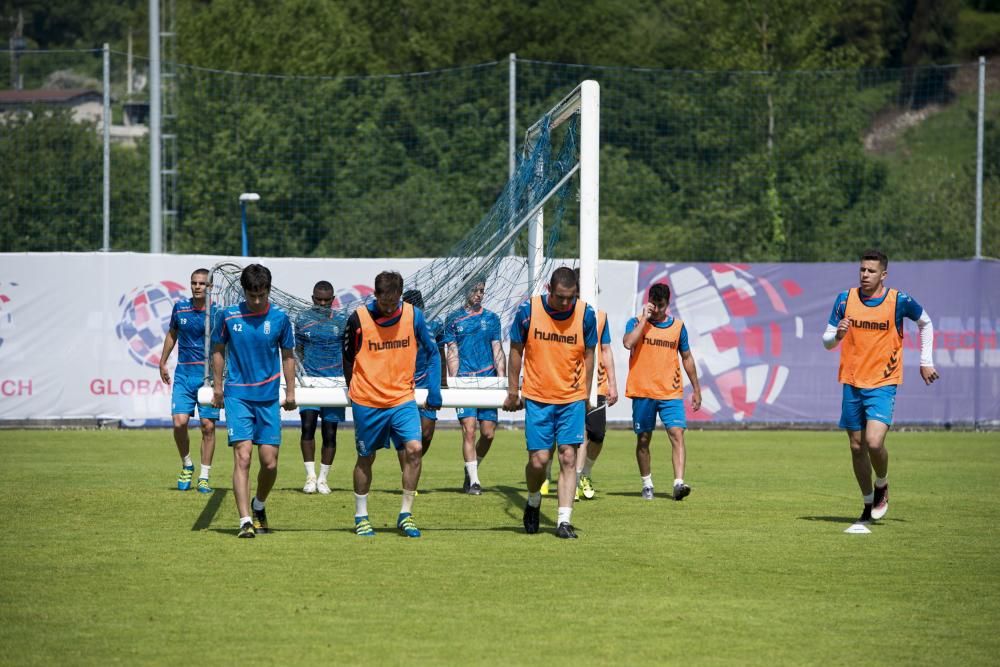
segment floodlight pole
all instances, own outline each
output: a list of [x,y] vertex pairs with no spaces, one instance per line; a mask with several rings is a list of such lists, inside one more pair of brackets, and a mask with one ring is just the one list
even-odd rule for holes
[[149,16],[149,92],[150,99],[149,124],[149,217],[150,253],[162,253],[162,226],[161,154],[161,102],[159,4],[159,0],[149,0],[148,6]]
[[242,193],[239,198],[241,211],[241,225],[242,247],[242,256],[246,257],[249,256],[249,247],[246,202],[256,202],[260,200],[260,195],[256,193]]

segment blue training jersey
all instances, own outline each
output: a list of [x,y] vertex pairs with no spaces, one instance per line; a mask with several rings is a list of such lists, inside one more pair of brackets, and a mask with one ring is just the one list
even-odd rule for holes
[[[678,352],[687,352],[690,348],[686,328],[686,324],[682,324],[678,344]],[[661,322],[649,322],[649,324],[661,329],[665,329],[669,327],[673,324],[674,320],[673,316],[668,316]],[[627,322],[626,329],[626,335],[634,330],[638,324],[638,318],[634,317]]]
[[463,307],[450,314],[447,319],[444,330],[444,343],[456,345],[459,361],[458,376],[481,377],[495,377],[497,373],[493,351],[493,341],[501,342],[501,331],[500,318],[493,312],[482,308],[478,313],[471,313]]
[[183,299],[176,302],[173,307],[169,324],[169,329],[175,332],[177,339],[178,360],[175,374],[200,374],[204,372],[205,350],[205,320],[206,312],[205,308],[197,309],[190,299]]
[[291,323],[284,311],[270,303],[265,312],[259,314],[251,312],[244,301],[237,305],[229,306],[221,312],[221,325],[213,333],[213,344],[225,344],[227,351],[227,373],[224,390],[225,396],[255,401],[273,401],[278,399],[281,374],[281,362],[280,349],[294,349],[294,338]]
[[[529,299],[520,305],[510,326],[510,339],[512,343],[523,344],[527,338],[531,312],[531,300]],[[583,322],[584,344],[587,348],[595,347],[598,339],[596,319],[596,314],[592,307],[588,304],[585,309]],[[551,308],[547,301],[547,295],[543,295],[542,302],[546,313],[557,320],[567,319],[573,312],[575,308],[575,301],[567,311],[557,311]]]
[[332,377],[343,376],[342,350],[341,346],[343,333],[346,327],[347,317],[343,310],[337,309],[313,307],[299,314],[295,321],[294,331],[296,347],[302,350],[302,364],[305,375],[315,377]]
[[[898,332],[902,336],[903,324],[903,319],[907,318],[917,322],[923,313],[923,307],[905,292],[897,291],[897,300],[895,312],[895,324]],[[849,290],[845,290],[839,294],[835,301],[828,323],[836,328],[845,315]],[[885,289],[883,294],[873,298],[866,299],[859,294],[862,303],[867,306],[874,307],[881,305],[888,294],[888,289]]]
[[[430,351],[421,346],[418,350],[418,353],[414,378],[415,386],[419,388],[428,388],[430,380],[429,373],[429,367],[433,357]],[[428,333],[435,342],[440,356],[440,348],[444,345],[443,337],[444,335],[444,326],[440,320],[437,319],[427,322]],[[440,373],[440,357],[434,360],[438,367]]]

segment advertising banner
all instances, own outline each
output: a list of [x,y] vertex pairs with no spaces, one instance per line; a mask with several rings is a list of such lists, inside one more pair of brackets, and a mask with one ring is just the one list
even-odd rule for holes
[[[159,380],[158,362],[173,302],[188,296],[191,271],[228,259],[240,264],[261,261],[271,269],[275,287],[307,299],[316,280],[332,281],[339,304],[371,295],[374,275],[389,268],[408,276],[427,264],[427,259],[259,259],[177,255],[40,253],[0,255],[0,420],[118,419],[129,425],[169,424],[170,387]],[[610,422],[630,422],[632,405],[624,396],[629,354],[621,344],[627,320],[641,309],[649,285],[664,281],[672,288],[671,313],[684,320],[703,388],[703,409],[688,414],[690,423],[837,423],[842,389],[837,382],[839,350],[826,351],[820,340],[837,294],[858,283],[858,264],[678,264],[601,261],[599,307],[608,312],[621,401],[607,411]],[[919,347],[915,323],[906,321],[904,345],[904,381],[896,400],[895,423],[967,424],[1000,422],[1000,263],[983,261],[890,263],[887,284],[908,293],[930,313],[935,327],[934,361],[942,379],[926,388],[918,375]],[[501,421],[523,419],[522,414],[501,412]],[[491,302],[488,287],[484,307],[500,310],[502,304]],[[453,419],[454,410],[443,410],[441,419]],[[503,321],[505,348],[509,319]],[[285,415],[286,420],[298,420],[294,411]]]

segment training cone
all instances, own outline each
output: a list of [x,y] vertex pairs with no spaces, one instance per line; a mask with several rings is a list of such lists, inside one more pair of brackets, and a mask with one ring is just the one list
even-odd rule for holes
[[851,534],[870,534],[871,532],[869,528],[865,525],[861,523],[855,523],[843,531],[846,533]]

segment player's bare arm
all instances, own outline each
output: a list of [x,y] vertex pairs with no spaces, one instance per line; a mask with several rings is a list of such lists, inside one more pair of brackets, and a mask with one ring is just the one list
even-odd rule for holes
[[177,331],[173,329],[169,329],[164,338],[164,342],[160,357],[159,368],[161,380],[166,384],[170,384],[171,380],[171,376],[167,366],[168,359],[175,345],[177,338]]
[[699,378],[698,379],[697,368],[693,355],[689,349],[688,351],[681,352],[682,364],[692,387],[692,410],[697,411],[700,409],[702,401]]
[[655,307],[650,301],[643,306],[643,308],[637,316],[637,324],[633,330],[625,334],[623,338],[623,345],[626,349],[630,350],[640,341],[647,323],[655,310]]
[[287,410],[295,409],[296,405],[295,394],[295,368],[296,360],[292,349],[281,348],[282,365],[282,369],[286,385],[285,400],[283,407]]
[[492,341],[492,350],[497,376],[502,378],[506,373],[506,360],[501,343],[495,340],[496,341]]
[[458,348],[457,343],[447,343],[445,347],[446,358],[448,375],[452,377],[457,377],[459,365]]
[[[585,347],[584,359],[585,363],[587,387],[593,387],[595,364],[595,347]],[[594,409],[596,406],[590,404],[590,393],[588,390],[587,407],[588,411]]]
[[516,343],[512,341],[510,345],[510,350],[507,368],[508,380],[508,393],[503,405],[503,409],[507,411],[515,411],[520,410],[523,406],[523,402],[520,396],[519,386],[521,369],[523,360],[523,343]]
[[213,393],[212,406],[219,408],[224,407],[223,388],[223,373],[225,362],[225,344],[217,344],[213,347],[212,354],[213,388]]
[[616,375],[613,352],[610,345],[602,345],[602,359],[607,377],[608,385],[607,404],[609,407],[615,405],[618,399]]

